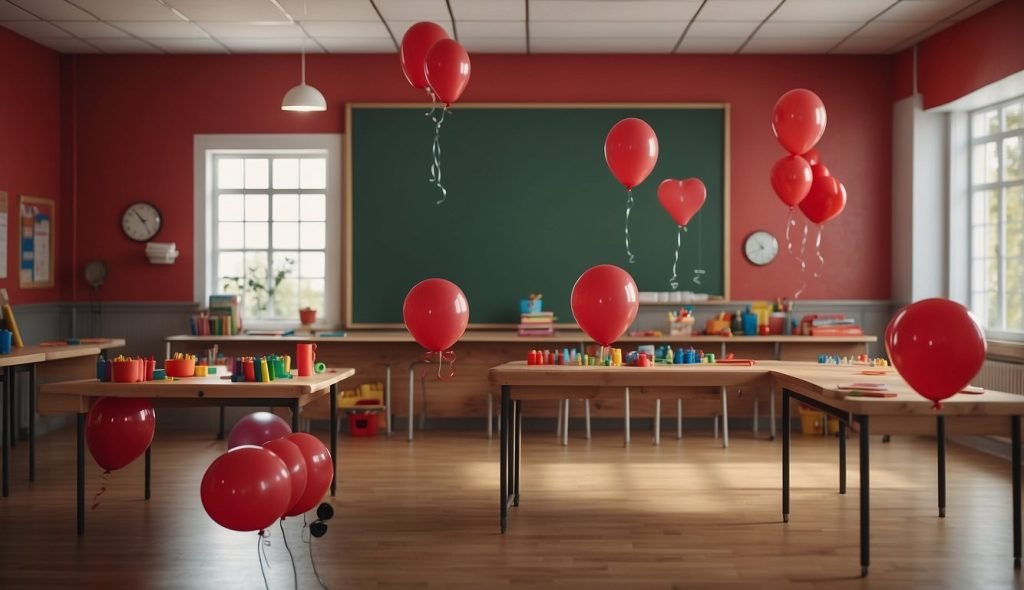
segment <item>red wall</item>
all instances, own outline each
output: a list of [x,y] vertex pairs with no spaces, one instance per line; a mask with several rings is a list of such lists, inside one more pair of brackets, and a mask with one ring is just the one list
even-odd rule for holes
[[59,299],[64,257],[59,250],[55,250],[55,287],[42,289],[19,289],[18,284],[19,245],[18,238],[18,199],[21,194],[55,199],[58,217],[54,227],[56,246],[61,248],[67,222],[63,217],[60,180],[61,140],[60,75],[58,54],[0,27],[0,111],[0,190],[8,193],[9,223],[7,245],[7,278],[0,279],[0,287],[6,288],[14,304],[54,301]]
[[[395,55],[312,56],[309,61],[309,80],[327,96],[329,111],[315,114],[284,113],[278,109],[282,95],[297,81],[297,56],[81,56],[77,61],[78,161],[78,261],[102,257],[112,268],[105,291],[115,300],[180,301],[192,299],[193,134],[343,132],[344,102],[419,101],[424,97],[405,83]],[[770,229],[784,243],[786,211],[767,184],[770,166],[784,153],[772,136],[769,121],[774,100],[793,87],[808,87],[820,95],[828,110],[829,126],[819,148],[830,170],[846,184],[850,199],[845,213],[827,225],[822,246],[828,270],[820,281],[809,276],[804,298],[883,299],[890,298],[890,181],[892,70],[890,57],[811,56],[512,56],[474,55],[472,80],[461,100],[476,102],[727,102],[731,104],[731,297],[738,299],[792,296],[801,282],[798,263],[784,252],[767,268],[754,268],[742,256],[742,239],[756,229]],[[120,214],[128,204],[141,198],[155,202],[166,218],[158,241],[175,241],[182,254],[173,267],[146,264],[142,246],[125,239],[117,227]]]

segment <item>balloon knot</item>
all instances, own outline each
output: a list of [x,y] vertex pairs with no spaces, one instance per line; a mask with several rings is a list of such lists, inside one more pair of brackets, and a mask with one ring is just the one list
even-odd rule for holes
[[943,409],[940,401],[935,401],[933,404],[932,408],[937,411],[941,411]]

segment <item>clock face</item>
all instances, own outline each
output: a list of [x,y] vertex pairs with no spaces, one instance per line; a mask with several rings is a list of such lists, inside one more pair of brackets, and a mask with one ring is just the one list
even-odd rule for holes
[[131,239],[142,242],[150,240],[159,232],[162,222],[160,212],[154,205],[144,202],[138,202],[129,206],[122,215],[121,226],[125,235]]
[[756,231],[748,236],[744,244],[744,252],[747,258],[751,263],[761,266],[766,265],[772,261],[778,255],[778,241],[772,234],[765,231]]

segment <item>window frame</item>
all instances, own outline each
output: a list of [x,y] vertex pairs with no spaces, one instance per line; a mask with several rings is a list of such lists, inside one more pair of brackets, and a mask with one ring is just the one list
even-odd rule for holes
[[[200,307],[206,307],[210,294],[219,291],[215,273],[216,264],[211,257],[215,250],[212,242],[215,206],[212,197],[215,193],[212,183],[215,157],[229,154],[252,155],[269,155],[286,153],[300,157],[304,154],[324,155],[326,159],[327,185],[325,190],[327,210],[326,230],[325,306],[318,310],[317,327],[330,329],[338,326],[341,320],[341,278],[342,264],[341,249],[342,235],[341,177],[342,139],[340,134],[220,134],[214,135],[196,135],[194,139],[194,274],[194,299]],[[245,329],[288,329],[298,325],[299,319],[260,320],[245,318]],[[267,252],[272,252],[272,244],[268,244]]]

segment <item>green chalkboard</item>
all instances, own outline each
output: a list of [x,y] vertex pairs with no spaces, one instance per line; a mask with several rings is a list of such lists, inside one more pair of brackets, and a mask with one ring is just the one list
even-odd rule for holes
[[[664,178],[700,177],[708,189],[708,200],[683,234],[679,263],[679,289],[728,297],[726,237],[728,216],[727,171],[727,105],[456,105],[445,120],[441,132],[442,181],[448,192],[446,201],[438,206],[439,189],[429,182],[434,127],[423,105],[361,105],[348,106],[346,145],[346,326],[359,327],[401,323],[403,297],[416,282],[431,277],[444,277],[460,286],[470,302],[470,322],[475,325],[518,323],[518,300],[531,293],[543,293],[544,309],[554,311],[561,322],[572,322],[570,295],[574,282],[585,269],[600,263],[616,264],[631,273],[641,291],[668,291],[678,228],[657,201],[656,188]],[[615,123],[629,116],[646,120],[659,136],[660,156],[655,170],[633,193],[635,201],[630,221],[631,247],[637,261],[630,265],[624,249],[625,191],[608,170],[603,153],[604,138]],[[692,281],[699,257],[704,274],[699,285]]]

